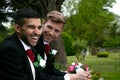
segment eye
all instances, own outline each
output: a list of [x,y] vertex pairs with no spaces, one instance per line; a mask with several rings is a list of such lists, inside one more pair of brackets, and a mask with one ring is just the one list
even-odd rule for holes
[[38,29],[41,29],[42,27],[43,26],[38,26]]
[[55,30],[56,34],[57,33],[61,32],[59,30]]
[[36,27],[33,25],[28,25],[28,28],[34,29]]
[[47,28],[52,29],[52,27],[48,25],[47,24]]

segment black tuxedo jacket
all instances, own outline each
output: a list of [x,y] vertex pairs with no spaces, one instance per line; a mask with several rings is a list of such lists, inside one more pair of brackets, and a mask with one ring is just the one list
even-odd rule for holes
[[[62,72],[54,67],[54,64],[55,60],[53,55],[48,54],[47,57],[46,67],[44,68],[43,69],[40,73],[42,75],[40,75],[42,80],[64,80],[64,75],[67,73],[63,72]],[[41,36],[36,47],[35,47],[38,53],[40,53],[41,56],[44,60],[44,52],[45,50],[43,42],[43,37]]]
[[[31,69],[29,61],[26,54],[23,46],[15,33],[13,35],[5,39],[0,45],[0,80],[33,80],[32,72]],[[36,80],[38,80],[37,77]]]

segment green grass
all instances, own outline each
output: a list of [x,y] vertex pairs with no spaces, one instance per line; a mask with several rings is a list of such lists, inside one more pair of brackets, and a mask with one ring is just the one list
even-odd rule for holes
[[[111,53],[110,52],[109,57],[105,58],[99,58],[96,56],[92,56],[90,55],[85,57],[85,60],[81,61],[83,60],[79,61],[80,62],[84,64],[86,64],[91,68],[89,69],[96,73],[99,73],[101,76],[102,78],[103,76],[104,80],[120,80],[120,53]],[[72,62],[76,61],[76,60],[75,56],[68,56],[67,58],[69,66]]]

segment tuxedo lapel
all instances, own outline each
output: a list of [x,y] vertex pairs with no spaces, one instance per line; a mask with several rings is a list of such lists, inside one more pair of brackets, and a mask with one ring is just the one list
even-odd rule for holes
[[28,76],[31,77],[32,77],[32,78],[29,79],[33,79],[33,78],[32,72],[29,60],[28,59],[27,55],[23,46],[16,34],[13,34],[12,37],[17,43],[20,48],[21,54],[23,55],[25,64],[26,64],[26,67],[29,74]]
[[40,53],[40,55],[44,60],[44,49],[45,51],[43,41],[43,37],[42,35],[39,39],[39,40],[36,46],[35,47],[38,53],[39,55]]

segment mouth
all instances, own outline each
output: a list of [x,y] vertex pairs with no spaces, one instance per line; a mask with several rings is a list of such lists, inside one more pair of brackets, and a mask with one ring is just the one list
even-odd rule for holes
[[33,43],[37,43],[37,42],[39,38],[40,37],[34,36],[36,37],[32,37],[31,40]]
[[44,39],[48,42],[49,42],[53,41],[53,37],[49,36],[46,36]]
[[46,39],[49,40],[51,39],[51,36],[47,35],[46,34]]

